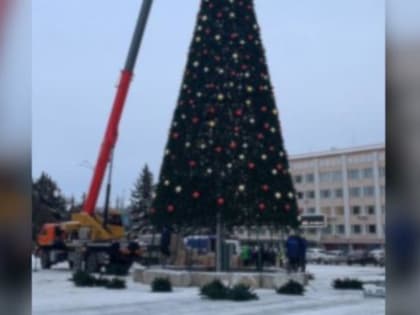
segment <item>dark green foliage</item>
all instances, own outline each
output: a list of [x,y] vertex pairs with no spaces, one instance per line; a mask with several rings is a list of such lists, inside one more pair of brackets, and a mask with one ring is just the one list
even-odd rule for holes
[[238,301],[246,301],[257,300],[258,296],[253,292],[252,291],[249,286],[242,284],[238,284],[231,289],[229,290],[228,297],[229,300]]
[[32,238],[35,239],[41,228],[44,223],[51,223],[63,221],[68,219],[68,214],[66,211],[66,201],[55,181],[53,181],[51,177],[45,173],[42,173],[40,177],[36,181],[32,183]]
[[198,16],[196,29],[190,49],[180,94],[171,125],[155,199],[151,208],[151,220],[156,226],[175,225],[181,227],[215,226],[218,211],[222,213],[223,222],[228,226],[257,225],[255,224],[296,227],[300,224],[297,219],[298,211],[295,191],[290,174],[288,158],[283,141],[272,87],[252,0],[230,1],[203,1]]
[[78,270],[80,271],[75,272],[70,280],[78,287],[104,287],[110,289],[121,289],[126,288],[125,280],[114,278],[110,280],[106,278],[101,277],[97,278],[89,273]]
[[316,280],[315,279],[315,278],[314,274],[310,273],[308,273],[305,275],[307,280],[310,281]]
[[153,176],[147,165],[145,165],[135,184],[133,189],[131,193],[130,204],[130,235],[134,237],[140,232],[142,228],[150,224],[149,216],[149,212],[151,205],[154,191]]
[[71,279],[77,287],[92,287],[97,285],[97,279],[89,273],[82,271],[79,270],[74,273],[72,279]]
[[102,287],[107,287],[109,285],[110,281],[110,280],[106,278],[100,278],[102,277],[95,279],[95,286]]
[[363,288],[363,282],[359,281],[361,280],[354,279],[350,279],[346,278],[347,279],[335,279],[333,283],[333,287],[336,289],[345,290],[362,290]]
[[281,287],[276,290],[276,292],[279,294],[290,295],[303,295],[305,290],[304,286],[301,284],[292,280],[290,281]]
[[124,276],[128,275],[130,266],[127,264],[120,263],[118,264],[108,264],[106,267],[106,274],[109,275]]
[[219,280],[215,280],[203,286],[200,290],[200,295],[211,300],[223,300],[242,301],[246,301],[257,300],[258,296],[251,290],[249,286],[242,284],[238,284],[231,288],[227,287]]
[[200,291],[200,295],[209,299],[214,300],[224,300],[228,298],[229,291],[227,287],[219,280],[215,280],[201,287]]
[[124,289],[126,288],[126,284],[125,280],[117,278],[113,278],[106,284],[106,288],[109,289]]
[[152,292],[172,292],[172,285],[169,279],[165,278],[155,278],[152,283],[151,286]]

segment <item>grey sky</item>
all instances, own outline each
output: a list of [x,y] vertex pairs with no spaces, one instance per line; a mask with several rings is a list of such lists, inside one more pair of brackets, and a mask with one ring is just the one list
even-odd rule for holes
[[[255,0],[260,25],[279,110],[287,151],[291,154],[383,142],[385,137],[385,9],[383,0]],[[66,194],[79,198],[88,187],[92,171],[79,165],[84,159],[94,165],[108,116],[120,70],[124,61],[141,0],[118,1],[112,0],[38,0],[33,2],[33,176],[38,176],[43,169],[53,176]],[[179,90],[200,0],[185,0],[181,1],[155,0],[136,70],[136,74],[122,119],[116,153],[113,193],[127,197],[142,166],[147,162],[158,176],[168,129]]]

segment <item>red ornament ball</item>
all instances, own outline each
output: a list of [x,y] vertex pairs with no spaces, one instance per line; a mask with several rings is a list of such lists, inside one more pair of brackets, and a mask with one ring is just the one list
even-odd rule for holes
[[199,122],[199,118],[195,117],[192,119],[193,124],[197,124]]
[[217,153],[221,153],[223,151],[222,147],[219,146],[215,148],[215,150]]
[[264,139],[264,135],[261,133],[258,134],[258,139],[260,140]]
[[254,169],[255,168],[255,164],[253,162],[249,162],[251,163],[248,163],[248,167],[251,169]]
[[196,161],[193,160],[189,161],[190,168],[191,167],[195,167],[196,165]]
[[175,132],[172,134],[172,138],[174,139],[178,139],[179,137],[179,133]]
[[234,141],[232,141],[229,146],[230,146],[231,149],[236,149],[237,147],[237,143]]
[[265,204],[264,203],[260,203],[259,206],[260,211],[264,211],[266,208]]
[[285,211],[289,212],[291,209],[290,205],[288,204],[286,204],[285,207]]
[[195,191],[192,195],[194,199],[198,199],[200,197],[200,193],[197,191]]
[[225,201],[224,199],[220,197],[220,198],[217,199],[217,204],[220,206],[224,205]]
[[239,109],[235,111],[235,115],[239,117],[242,116],[242,110]]
[[267,192],[268,190],[269,192],[269,186],[267,185],[263,185],[262,188],[262,190]]
[[169,213],[171,213],[175,211],[175,207],[172,205],[168,205],[168,208],[167,209]]

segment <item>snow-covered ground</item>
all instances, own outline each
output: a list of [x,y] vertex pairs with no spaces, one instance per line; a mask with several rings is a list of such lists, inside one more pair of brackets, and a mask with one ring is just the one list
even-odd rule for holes
[[385,272],[383,268],[349,266],[321,266],[309,265],[307,270],[315,275],[315,280],[311,282],[304,297],[291,297],[278,295],[272,290],[257,290],[260,300],[253,302],[238,303],[234,302],[216,302],[203,300],[199,297],[197,288],[175,288],[174,293],[164,294],[151,293],[149,287],[134,282],[127,276],[128,289],[120,291],[109,290],[102,288],[77,288],[68,280],[72,274],[63,265],[47,271],[41,270],[33,271],[33,314],[46,315],[66,314],[79,315],[164,315],[168,314],[197,315],[223,314],[242,315],[267,315],[290,314],[315,315],[351,315],[360,314],[381,315],[385,314],[385,300],[380,298],[364,298],[362,292],[356,291],[345,292],[333,290],[330,282],[337,277],[352,277],[364,280],[384,280]]

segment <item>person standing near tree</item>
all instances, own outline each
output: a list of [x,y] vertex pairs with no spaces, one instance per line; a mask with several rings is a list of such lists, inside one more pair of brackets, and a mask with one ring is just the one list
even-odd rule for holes
[[306,259],[307,243],[306,239],[302,236],[300,230],[297,236],[297,238],[299,242],[299,267],[303,273],[304,272],[306,271]]
[[163,229],[161,234],[160,249],[162,256],[162,265],[165,266],[167,261],[171,254],[169,249],[171,240],[171,230],[169,226],[165,226]]
[[288,260],[288,271],[291,272],[295,272],[298,270],[300,259],[300,242],[298,236],[295,234],[291,234],[293,235],[290,235],[286,242],[286,252]]

